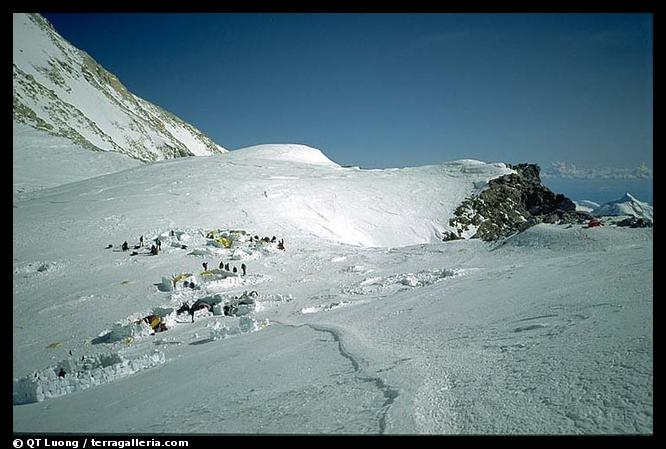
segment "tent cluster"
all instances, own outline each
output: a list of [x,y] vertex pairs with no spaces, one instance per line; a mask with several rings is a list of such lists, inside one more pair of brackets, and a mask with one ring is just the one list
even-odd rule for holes
[[176,311],[177,317],[185,314],[189,314],[193,323],[195,320],[195,314],[198,316],[200,311],[208,312],[214,315],[231,316],[243,316],[248,314],[254,310],[255,306],[255,299],[260,295],[255,291],[248,292],[246,290],[242,295],[226,298],[218,294],[198,299],[193,304],[185,303]]
[[239,242],[248,242],[256,244],[254,245],[274,244],[279,249],[284,250],[284,239],[277,240],[276,236],[269,237],[265,236],[261,238],[257,235],[252,236],[243,230],[214,229],[206,233],[206,238],[209,239],[210,244],[223,248],[230,248]]

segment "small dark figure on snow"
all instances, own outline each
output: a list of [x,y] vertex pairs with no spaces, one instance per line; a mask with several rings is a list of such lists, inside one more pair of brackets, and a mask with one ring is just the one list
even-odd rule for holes
[[228,271],[230,270],[229,265],[227,262],[224,267],[225,270]]
[[266,243],[269,243],[270,241],[271,240],[267,237],[263,237],[265,238],[262,238],[262,241]]
[[185,312],[188,312],[189,314],[190,309],[189,305],[187,303],[183,303],[183,304],[176,312],[177,315],[179,315]]
[[259,240],[260,240],[258,235],[256,235],[255,234],[254,239],[258,241]]
[[285,250],[284,244],[284,240],[282,238],[278,243],[278,244],[277,248],[281,250]]
[[59,377],[63,378],[65,377],[66,373],[63,368],[61,368],[58,374]]
[[202,310],[204,309],[210,312],[212,312],[212,308],[213,306],[209,303],[205,301],[199,300],[197,300],[188,311],[191,314],[192,318],[192,322],[194,322],[194,313],[198,310]]
[[253,237],[251,236],[249,241],[252,242],[254,241]]
[[143,247],[144,245],[144,238],[142,234],[140,237],[140,247]]
[[238,311],[238,309],[236,305],[232,304],[228,304],[223,307],[223,314],[226,316],[230,316],[235,315]]
[[112,244],[108,244],[106,248],[104,249],[109,249],[113,247],[113,245]]
[[155,245],[151,245],[150,251],[151,255],[156,255],[158,254],[158,250],[156,246]]
[[129,248],[129,246],[126,240],[122,245],[122,251],[127,251]]
[[192,319],[192,322],[194,322],[194,309],[190,307],[187,303],[183,303],[183,305],[176,311],[177,315],[179,315],[186,312],[191,315]]
[[246,274],[246,268],[247,268],[245,264],[244,263],[241,265],[241,269],[243,273],[243,276],[247,275]]
[[204,269],[204,271],[207,271],[208,269],[208,264],[207,262],[203,262],[202,265]]
[[187,249],[187,245],[181,245],[181,249]]
[[276,236],[272,236],[271,241],[270,239],[271,243],[275,243],[276,239]]
[[161,250],[161,242],[159,238],[157,239],[156,240],[156,244],[158,251]]
[[171,230],[170,235],[170,236],[174,237],[172,236],[175,236],[175,234],[173,230]]
[[233,273],[237,273],[237,269],[234,265],[233,269]]
[[224,263],[222,260],[219,265],[219,269],[224,269]]

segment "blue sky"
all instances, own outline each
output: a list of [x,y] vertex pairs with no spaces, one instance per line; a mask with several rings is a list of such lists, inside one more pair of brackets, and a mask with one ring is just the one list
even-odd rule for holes
[[547,167],[551,161],[567,161],[581,167],[609,167],[632,168],[644,162],[652,169],[652,34],[652,16],[647,14],[43,14],[67,40],[88,53],[123,82],[132,92],[169,110],[196,126],[228,150],[263,143],[303,143],[320,149],[338,164],[368,167],[402,167],[437,163],[464,158],[510,162],[535,162]]

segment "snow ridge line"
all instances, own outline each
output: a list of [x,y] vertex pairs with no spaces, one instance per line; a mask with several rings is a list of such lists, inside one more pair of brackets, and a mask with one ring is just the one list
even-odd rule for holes
[[[379,434],[384,434],[386,429],[386,417],[390,408],[393,404],[399,395],[399,390],[388,385],[379,377],[367,376],[358,376],[359,380],[372,383],[381,391],[385,399],[382,405],[382,411],[379,420]],[[283,323],[274,321],[275,324],[289,327],[298,328],[305,326],[310,328],[316,331],[330,334],[338,345],[338,350],[341,356],[350,361],[355,373],[363,373],[361,366],[351,353],[346,350],[343,345],[340,333],[334,329],[307,323],[296,325]]]

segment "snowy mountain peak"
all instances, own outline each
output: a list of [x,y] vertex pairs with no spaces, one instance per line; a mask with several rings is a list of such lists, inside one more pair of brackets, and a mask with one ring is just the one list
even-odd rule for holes
[[227,151],[191,125],[165,110],[131,93],[114,74],[107,71],[89,55],[73,46],[62,37],[45,18],[38,14],[13,14],[13,112],[14,120],[68,139],[77,144],[94,151],[107,151],[120,153],[142,161],[153,161],[186,156],[219,154]]
[[634,196],[627,192],[621,198],[604,204],[593,210],[590,214],[597,216],[632,216],[653,221],[653,208],[647,203],[638,200]]
[[623,197],[618,200],[615,201],[617,202],[627,202],[638,201],[637,199],[628,192],[626,192],[623,196]]
[[278,160],[295,162],[314,165],[335,166],[339,167],[339,165],[332,161],[327,157],[318,149],[299,144],[263,144],[244,148],[233,151],[235,158]]

